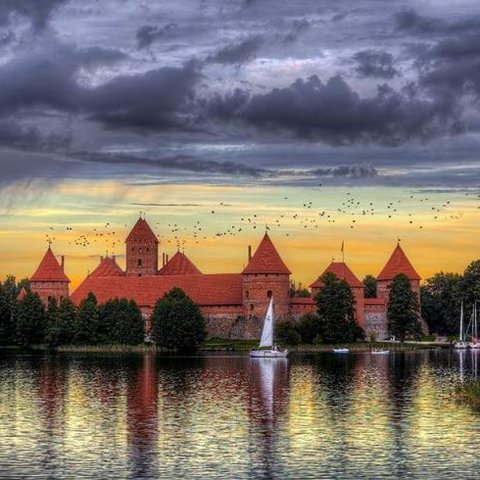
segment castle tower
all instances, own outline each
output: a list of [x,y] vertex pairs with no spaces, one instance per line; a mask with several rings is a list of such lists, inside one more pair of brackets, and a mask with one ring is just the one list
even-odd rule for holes
[[289,312],[289,277],[291,273],[281,258],[267,233],[266,232],[256,251],[252,257],[249,256],[249,263],[242,273],[242,295],[244,311],[244,316],[249,316],[264,317],[271,297],[274,296],[275,312],[278,317],[286,317]]
[[338,278],[346,281],[352,290],[355,301],[355,315],[357,323],[360,327],[364,328],[364,285],[355,275],[345,262],[336,262],[332,261],[330,265],[325,270],[315,282],[310,285],[311,293],[313,298],[316,296],[323,286],[323,282],[321,280],[321,276],[328,272],[335,274]]
[[158,271],[158,247],[159,241],[145,219],[140,217],[131,231],[126,240],[126,276],[149,276],[156,275]]
[[51,298],[55,298],[59,303],[62,298],[69,298],[69,285],[70,281],[64,271],[64,256],[61,257],[61,265],[57,260],[50,246],[44,256],[37,269],[30,279],[30,283],[32,292],[37,293],[46,306]]
[[388,303],[389,293],[389,289],[393,278],[397,275],[403,273],[410,279],[412,285],[412,289],[416,294],[420,302],[420,280],[421,278],[412,265],[398,242],[391,256],[377,278],[377,297],[383,299]]

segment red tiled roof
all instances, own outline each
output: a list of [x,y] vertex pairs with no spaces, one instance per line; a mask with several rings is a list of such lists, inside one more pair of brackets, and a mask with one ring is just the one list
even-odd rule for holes
[[34,274],[30,277],[30,281],[54,281],[71,282],[65,274],[62,268],[55,257],[50,247],[49,247],[38,267]]
[[188,258],[183,252],[177,251],[175,254],[167,263],[158,273],[160,275],[176,275],[197,274],[201,274],[201,272]]
[[200,305],[242,305],[242,274],[209,274],[207,275],[167,275],[132,277],[95,277],[91,275],[87,277],[71,296],[71,300],[78,305],[90,292],[94,293],[100,303],[116,298],[124,298],[133,299],[140,306],[154,306],[157,300],[174,287],[179,287],[195,302]]
[[140,217],[130,232],[126,239],[126,242],[133,241],[136,239],[145,240],[148,242],[154,242],[158,245],[158,240],[156,236],[151,228],[145,219]]
[[266,232],[257,249],[246,267],[242,273],[268,273],[289,274],[291,273],[281,258],[267,233]]
[[116,262],[115,258],[109,257],[102,257],[100,264],[97,267],[91,274],[91,276],[98,277],[107,277],[124,276],[125,274]]
[[321,277],[324,274],[328,272],[334,273],[338,278],[346,280],[350,287],[355,288],[363,288],[363,284],[355,275],[351,270],[346,263],[342,262],[332,262],[318,279],[310,285],[310,288],[319,288],[323,287],[323,282],[321,281]]
[[409,279],[414,280],[420,280],[421,277],[417,273],[399,244],[398,243],[390,258],[380,273],[377,277],[377,280],[391,280],[397,275],[401,273],[405,274]]

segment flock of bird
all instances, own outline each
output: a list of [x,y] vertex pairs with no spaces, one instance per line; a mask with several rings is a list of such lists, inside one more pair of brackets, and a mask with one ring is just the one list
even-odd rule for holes
[[[192,219],[190,224],[160,222],[150,223],[157,236],[163,244],[174,246],[179,250],[190,244],[198,244],[209,239],[216,239],[226,237],[238,237],[244,233],[273,230],[286,237],[293,237],[300,231],[304,232],[317,229],[324,225],[337,226],[341,228],[354,229],[369,222],[368,218],[373,216],[380,217],[386,227],[390,221],[393,227],[397,221],[401,226],[422,230],[425,226],[440,221],[448,221],[460,219],[463,213],[456,213],[450,199],[438,202],[438,197],[433,198],[412,194],[408,198],[379,202],[357,198],[350,192],[346,192],[339,200],[336,207],[326,208],[318,208],[316,204],[325,203],[322,199],[303,201],[294,207],[288,196],[281,197],[280,202],[265,209],[266,212],[282,212],[275,215],[269,213],[262,215],[260,205],[256,213],[251,212],[235,217],[235,206],[221,202],[198,217]],[[109,221],[86,233],[83,227],[78,227],[78,234],[73,226],[50,227],[46,236],[49,243],[56,240],[60,233],[68,233],[68,244],[80,248],[86,248],[96,245],[103,251],[114,253],[121,247],[131,225],[123,224],[123,228],[115,227]],[[477,203],[476,208],[480,208],[480,193],[466,192],[465,196],[474,197]],[[223,228],[217,228],[223,224]]]

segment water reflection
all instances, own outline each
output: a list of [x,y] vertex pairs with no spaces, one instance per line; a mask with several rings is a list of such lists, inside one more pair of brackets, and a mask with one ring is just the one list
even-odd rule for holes
[[225,355],[186,358],[145,355],[119,356],[40,356],[0,354],[0,476],[52,478],[312,478],[399,478],[474,478],[480,467],[477,457],[477,439],[480,432],[479,414],[454,402],[454,387],[469,378],[478,376],[480,353],[473,351],[425,351],[377,356],[358,354],[339,356],[327,353],[285,360],[255,359],[237,355]]

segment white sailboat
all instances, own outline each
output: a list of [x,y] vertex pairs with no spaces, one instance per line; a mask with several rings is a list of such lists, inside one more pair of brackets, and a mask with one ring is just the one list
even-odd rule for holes
[[283,350],[279,349],[274,342],[274,310],[273,297],[271,297],[265,318],[259,348],[250,351],[250,357],[259,358],[285,358],[288,354],[288,349]]
[[475,301],[473,308],[473,312],[472,315],[473,319],[472,328],[472,336],[470,344],[469,342],[469,347],[474,350],[479,350],[480,348],[480,340],[478,337],[477,313],[477,305]]
[[459,337],[459,341],[455,343],[454,348],[457,349],[464,349],[468,348],[468,344],[465,340],[464,329],[463,322],[464,324],[464,319],[463,302],[461,303],[460,322]]

